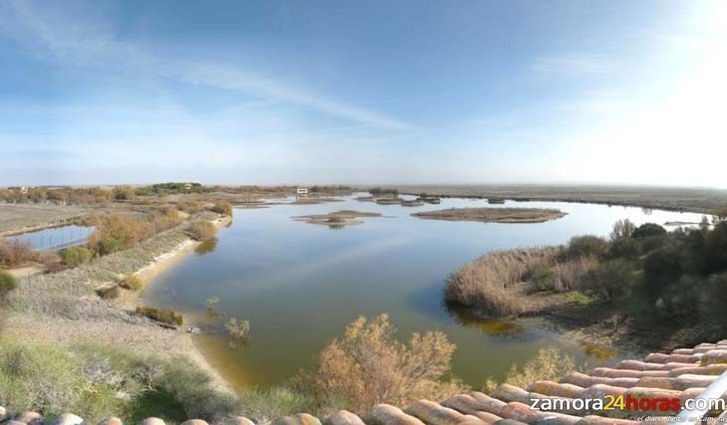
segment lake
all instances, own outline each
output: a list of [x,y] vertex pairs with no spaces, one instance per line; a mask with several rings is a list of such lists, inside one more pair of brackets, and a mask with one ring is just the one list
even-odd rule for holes
[[[342,334],[346,325],[360,315],[373,316],[386,312],[404,340],[412,333],[440,328],[458,347],[453,359],[453,374],[477,388],[489,377],[501,378],[513,362],[522,362],[532,357],[539,348],[554,345],[574,355],[579,362],[595,366],[617,361],[592,355],[593,350],[567,340],[535,319],[506,322],[479,320],[451,309],[444,304],[442,291],[446,277],[465,263],[493,250],[566,243],[570,237],[588,233],[607,236],[615,220],[628,218],[638,225],[650,221],[661,224],[670,221],[699,222],[701,215],[605,205],[547,202],[507,202],[503,205],[488,205],[486,200],[442,199],[441,204],[409,208],[398,205],[379,205],[346,197],[344,201],[311,205],[279,205],[258,209],[235,209],[233,224],[219,232],[217,244],[183,259],[178,265],[157,277],[144,292],[144,301],[149,305],[175,309],[200,326],[204,333],[194,339],[211,364],[238,387],[279,384],[293,376],[301,368],[308,368],[327,341]],[[569,214],[564,218],[542,224],[501,224],[424,220],[409,216],[413,212],[455,207],[485,207],[555,207]],[[326,213],[344,209],[382,213],[384,217],[364,218],[365,224],[337,229],[291,220],[292,216]],[[248,319],[252,325],[247,345],[230,348],[221,319],[207,313],[207,300],[215,297],[220,300],[215,309],[226,317]]]

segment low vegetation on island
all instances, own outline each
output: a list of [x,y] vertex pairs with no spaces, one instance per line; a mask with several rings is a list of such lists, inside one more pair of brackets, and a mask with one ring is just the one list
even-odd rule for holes
[[341,228],[347,226],[362,224],[363,220],[358,219],[361,218],[382,217],[381,213],[364,212],[349,210],[342,210],[326,214],[299,216],[292,217],[293,220],[300,221],[311,224],[326,225],[332,228]]
[[492,208],[485,207],[481,208],[454,208],[439,210],[413,213],[412,216],[424,219],[432,219],[454,221],[472,221],[488,223],[541,223],[561,218],[568,214],[556,209],[526,208]]

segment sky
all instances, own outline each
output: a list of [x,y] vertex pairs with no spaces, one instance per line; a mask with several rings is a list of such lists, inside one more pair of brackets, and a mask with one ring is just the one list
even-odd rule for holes
[[727,187],[727,0],[611,0],[607,1],[509,0],[401,0],[331,1],[312,0],[180,1],[176,0],[68,1],[0,0],[0,186],[56,184],[140,184],[164,181],[196,181],[212,184],[479,184],[483,183],[606,184]]

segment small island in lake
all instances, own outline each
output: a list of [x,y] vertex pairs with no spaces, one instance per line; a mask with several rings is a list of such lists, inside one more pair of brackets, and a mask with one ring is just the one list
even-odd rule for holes
[[423,219],[434,219],[456,221],[473,221],[495,223],[540,223],[558,219],[564,217],[567,213],[554,209],[528,208],[484,208],[454,208],[439,210],[414,213],[411,215]]
[[350,210],[342,210],[340,211],[332,212],[327,214],[309,215],[292,217],[293,220],[306,222],[312,224],[326,225],[332,228],[341,228],[345,226],[356,225],[364,223],[358,218],[367,217],[379,217],[383,215],[381,213],[365,212]]

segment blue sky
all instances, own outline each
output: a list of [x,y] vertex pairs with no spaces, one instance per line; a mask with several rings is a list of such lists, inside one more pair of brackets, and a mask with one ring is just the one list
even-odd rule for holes
[[727,187],[724,159],[727,153],[727,1],[469,1],[160,1],[49,1],[5,0],[0,2],[0,184],[100,184],[190,180],[212,183],[602,183]]

